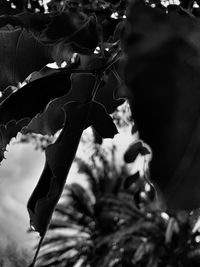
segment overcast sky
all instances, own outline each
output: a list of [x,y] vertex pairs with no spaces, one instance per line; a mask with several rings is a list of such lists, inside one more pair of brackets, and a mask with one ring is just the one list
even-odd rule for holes
[[6,155],[7,160],[4,160],[0,169],[0,238],[5,244],[5,240],[9,242],[13,240],[24,247],[31,247],[31,246],[35,240],[31,234],[27,234],[27,230],[29,227],[29,221],[28,214],[26,208],[26,204],[28,199],[36,184],[41,172],[43,168],[44,160],[44,154],[39,151],[34,150],[33,144],[16,144],[8,147],[9,152]]

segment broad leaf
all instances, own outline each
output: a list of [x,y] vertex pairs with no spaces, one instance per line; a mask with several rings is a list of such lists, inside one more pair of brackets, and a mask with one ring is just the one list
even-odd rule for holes
[[[32,120],[27,127],[23,129],[23,133],[37,133],[51,135],[55,134],[59,130],[63,127],[64,123],[64,113],[62,107],[67,103],[71,101],[77,101],[83,103],[88,102],[91,98],[91,94],[95,84],[96,78],[93,74],[78,74],[74,73],[71,77],[72,84],[71,89],[69,93],[61,97],[50,102],[43,113],[39,114],[34,118]],[[109,75],[108,80],[104,86],[101,84],[98,92],[95,97],[95,101],[101,104],[105,105],[107,111],[111,113],[115,110],[117,106],[121,104],[124,100],[115,100],[113,96],[115,88],[118,84],[118,82],[114,75],[110,71]],[[81,56],[81,63],[78,70],[86,69],[84,68],[91,70],[96,67],[101,68],[103,63],[102,58],[94,54],[88,56]],[[41,77],[47,73],[57,73],[57,71],[45,68],[40,72],[34,74],[33,76],[36,78]],[[104,130],[102,130],[100,135],[104,135]],[[114,129],[111,131],[115,131]]]
[[12,120],[19,120],[25,117],[32,118],[38,113],[43,111],[45,107],[52,99],[56,98],[65,94],[70,90],[71,86],[70,73],[65,73],[61,72],[42,78],[38,79],[24,86],[17,91],[12,94],[7,98],[0,105],[0,124],[5,124]]
[[142,1],[136,1],[130,7],[126,28],[130,29],[126,34],[125,48],[128,56],[128,60],[125,72],[125,81],[134,96],[134,103],[132,103],[132,113],[137,123],[141,137],[152,147],[153,157],[151,164],[151,177],[158,185],[163,193],[170,208],[175,209],[191,209],[199,207],[200,203],[200,181],[199,177],[200,169],[200,152],[199,148],[200,144],[199,134],[200,124],[199,120],[200,116],[200,64],[199,60],[200,48],[200,24],[199,20],[185,15],[183,16],[177,13],[170,14],[166,14],[143,4]]
[[10,94],[4,101],[0,103],[0,137],[1,135],[0,144],[1,153],[0,156],[0,162],[4,157],[4,152],[12,137],[16,136],[18,132],[22,130],[38,112],[42,112],[45,107],[50,101],[50,100],[65,94],[70,90],[71,86],[70,73],[64,73],[60,72],[34,81],[26,85],[20,89],[16,92]]
[[0,28],[0,91],[3,91],[6,87],[10,85],[15,86],[20,82],[24,81],[27,76],[34,71],[41,69],[43,66],[52,61],[48,53],[48,47],[43,45],[39,42],[29,33],[25,30],[19,29],[13,29],[8,30]]
[[[39,114],[35,117],[32,120],[29,124],[23,131],[23,133],[37,133],[45,135],[52,135],[62,128],[64,124],[65,117],[62,107],[67,103],[71,101],[78,101],[83,103],[88,101],[91,97],[93,86],[95,82],[94,76],[87,74],[72,74],[71,78],[72,86],[71,91],[65,95],[50,102],[46,108],[43,113]],[[59,85],[64,88],[65,80],[63,84]]]
[[[35,230],[39,232],[41,236],[45,233],[52,215],[54,209],[59,199],[63,189],[65,182],[66,178],[74,158],[85,124],[86,117],[88,116],[88,106],[86,105],[82,106],[82,108],[76,109],[73,108],[73,104],[68,104],[63,107],[66,115],[65,125],[56,142],[48,147],[47,148],[45,153],[46,157],[46,161],[44,169],[39,181],[30,198],[27,205],[30,217],[30,221]],[[76,118],[76,117],[80,118],[77,120],[75,119],[68,122],[67,118],[71,117]]]
[[91,120],[91,123],[94,128],[102,138],[113,138],[118,132],[116,127],[111,117],[107,114],[106,110],[103,105],[100,104],[96,102],[92,102],[91,107],[92,111],[89,117],[89,120]]
[[117,90],[120,85],[119,82],[114,74],[110,71],[107,78],[107,81],[104,81],[104,83],[98,91],[96,95],[95,100],[103,104],[109,114],[114,112],[119,105],[120,105],[125,101],[122,99],[117,99],[115,98],[115,94]]
[[98,36],[96,22],[96,18],[93,16],[89,17],[85,14],[72,11],[68,11],[53,15],[52,14],[30,13],[23,13],[13,16],[0,16],[0,26],[5,26],[6,24],[10,24],[14,26],[20,26],[28,30],[32,31],[39,41],[48,44],[54,44],[59,42],[68,43],[72,48],[74,52],[87,53],[94,50],[98,43]]
[[[41,236],[45,233],[52,215],[54,209],[61,195],[67,176],[75,155],[83,130],[92,124],[98,124],[95,120],[99,117],[99,113],[103,114],[102,107],[99,107],[99,104],[94,102],[90,102],[83,104],[76,102],[70,102],[63,107],[66,116],[65,125],[63,129],[55,143],[47,147],[45,154],[46,154],[46,161],[44,169],[39,181],[28,203],[28,209],[32,226],[39,232]],[[113,132],[109,130],[114,126],[110,126],[114,122],[109,121],[104,113],[105,123],[100,120],[99,123],[103,123],[103,125],[107,125],[107,135],[113,136]]]

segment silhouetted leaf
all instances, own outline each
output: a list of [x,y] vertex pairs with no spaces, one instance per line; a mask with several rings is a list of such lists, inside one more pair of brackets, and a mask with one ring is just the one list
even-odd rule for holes
[[[50,102],[42,114],[38,114],[29,124],[24,130],[23,133],[37,133],[50,135],[54,134],[63,127],[64,123],[64,113],[62,108],[64,104],[73,101],[78,101],[84,103],[90,100],[92,91],[95,84],[96,77],[90,74],[80,74],[82,73],[76,74],[75,73],[71,75],[71,84],[72,82],[71,90],[69,93],[61,97]],[[97,55],[93,54],[88,56],[84,55],[80,55],[80,64],[78,67],[79,70],[92,69],[96,67],[102,67],[103,62],[101,57]],[[57,70],[53,70],[46,67],[40,71],[33,74],[31,79],[36,79],[40,78],[49,74],[57,73]],[[77,68],[77,62],[71,66]]]
[[48,146],[45,153],[46,155],[46,163],[43,172],[35,189],[28,203],[28,209],[32,226],[42,235],[43,235],[47,228],[54,209],[59,199],[63,189],[67,176],[75,155],[79,142],[81,136],[84,129],[94,123],[93,120],[96,117],[92,114],[97,113],[97,119],[103,108],[97,103],[91,102],[84,104],[76,102],[71,102],[63,106],[66,115],[65,126],[54,144]]
[[0,92],[10,85],[16,86],[20,82],[24,81],[25,78],[32,72],[42,68],[43,66],[52,61],[48,53],[48,47],[44,46],[39,42],[30,34],[26,30],[18,29],[6,30],[0,29]]
[[151,154],[151,153],[147,147],[143,146],[140,151],[140,153],[143,157],[144,156]]
[[131,145],[129,147],[127,150],[124,155],[124,159],[126,163],[130,163],[134,161],[137,157],[137,156],[143,152],[143,143],[141,141],[137,141],[135,142]]
[[[37,115],[29,124],[23,131],[23,133],[36,133],[52,135],[53,134],[63,127],[64,121],[64,113],[62,109],[63,105],[71,101],[77,101],[81,103],[87,103],[91,98],[92,91],[95,84],[96,78],[93,74],[77,74],[73,73],[71,77],[72,84],[71,89],[69,93],[61,97],[50,102],[43,113]],[[102,92],[96,95],[95,100],[98,102],[105,104],[110,112],[113,112],[116,107],[122,102],[120,101],[115,101],[112,95],[113,93],[113,84],[109,82],[108,86],[98,89]],[[86,68],[91,69],[97,67],[101,67],[103,63],[102,58],[94,54],[90,56],[81,56],[81,63],[79,67],[80,70]],[[94,123],[93,127],[100,127],[100,123],[95,122],[95,120],[99,121],[103,119],[102,116],[104,116],[104,121],[107,122],[109,129],[106,130],[111,133],[116,134],[116,129],[113,123],[109,123],[108,120],[111,122],[111,118],[109,119],[109,116],[105,116],[106,112],[103,106],[96,104],[95,107],[100,111],[95,113],[96,118],[92,119]],[[33,75],[33,78],[41,77],[47,73],[57,73],[57,70],[52,71],[45,68],[45,69],[40,72]],[[103,138],[106,138],[106,134],[103,128],[99,130]],[[62,84],[58,85],[62,87]],[[100,116],[100,112],[102,113]]]
[[46,154],[46,161],[44,169],[39,181],[30,198],[28,204],[28,209],[32,226],[42,235],[43,235],[47,228],[52,215],[54,209],[59,199],[63,189],[67,176],[75,155],[79,142],[80,138],[85,127],[86,120],[88,115],[89,106],[88,104],[82,105],[73,102],[64,106],[63,108],[67,117],[66,118],[65,125],[63,129],[55,143],[47,147],[45,154]]
[[100,104],[96,102],[92,102],[92,108],[91,106],[92,111],[90,115],[91,125],[92,123],[92,125],[102,138],[113,138],[118,132],[116,127],[112,119],[107,113],[103,105]]
[[[39,114],[35,117],[32,120],[29,124],[24,130],[23,133],[37,133],[45,135],[45,134],[52,135],[62,128],[64,124],[64,113],[62,107],[67,103],[71,101],[78,101],[84,103],[88,101],[91,97],[93,86],[95,82],[95,77],[89,74],[71,74],[71,81],[72,85],[71,87],[71,91],[65,95],[50,102],[46,108],[43,113]],[[55,86],[65,87],[65,80],[63,80],[63,84],[57,85]]]
[[131,129],[131,134],[134,134],[138,132],[138,128],[136,124],[135,122]]
[[115,76],[112,72],[109,72],[107,79],[104,83],[99,89],[95,97],[95,100],[99,102],[105,106],[106,110],[109,114],[114,112],[118,106],[122,104],[125,101],[122,99],[116,99],[115,97],[115,93],[117,89],[119,86],[119,82]]
[[199,160],[200,156],[199,151],[200,139],[199,141],[200,89],[200,78],[199,57],[200,49],[198,44],[200,43],[200,24],[199,20],[188,16],[184,16],[178,13],[166,14],[158,10],[145,5],[142,1],[135,1],[130,5],[126,25],[127,29],[126,33],[125,48],[128,57],[128,61],[124,72],[126,83],[134,97],[134,101],[131,105],[133,117],[137,123],[141,138],[152,147],[153,155],[151,166],[151,177],[160,188],[170,208],[175,209],[191,209],[198,208],[200,203],[199,184],[199,179],[200,167]]
[[2,102],[0,104],[0,133],[1,137],[0,144],[1,153],[0,158],[0,162],[4,157],[4,152],[8,143],[10,142],[11,138],[16,136],[18,132],[22,130],[38,112],[42,112],[43,110],[50,100],[60,96],[64,94],[70,90],[71,84],[70,77],[70,73],[57,73],[34,81],[24,86],[16,92],[9,94],[7,98]]
[[12,120],[19,120],[26,117],[33,118],[38,112],[42,112],[43,110],[50,100],[65,94],[70,90],[71,86],[70,73],[64,73],[60,72],[43,78],[38,79],[24,86],[17,91],[12,94],[4,101],[0,105],[0,124],[5,124]]
[[129,188],[132,184],[137,182],[140,177],[140,173],[138,172],[132,175],[127,177],[124,182],[124,189],[125,189]]
[[52,15],[53,14],[27,13],[27,12],[19,14],[15,16],[0,16],[0,26],[5,26],[3,25],[10,24],[16,26],[18,25],[32,31],[38,40],[46,44],[54,44],[60,42],[69,43],[74,52],[85,53],[91,52],[95,49],[98,44],[98,36],[95,16],[87,17],[87,14],[70,11],[66,11],[61,13]]

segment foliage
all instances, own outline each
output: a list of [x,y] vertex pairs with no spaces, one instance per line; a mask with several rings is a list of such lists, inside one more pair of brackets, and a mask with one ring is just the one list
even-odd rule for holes
[[[10,141],[20,131],[25,134],[30,133],[52,136],[59,131],[58,138],[45,149],[46,160],[42,174],[27,204],[32,228],[40,233],[42,242],[49,225],[51,217],[63,190],[68,173],[75,156],[78,145],[84,130],[91,126],[99,142],[104,138],[113,138],[118,131],[111,115],[124,100],[128,99],[142,139],[151,146],[153,153],[151,165],[151,176],[164,195],[168,208],[172,210],[181,209],[192,209],[198,207],[200,202],[199,186],[199,96],[199,9],[193,0],[182,0],[179,5],[165,1],[153,0],[149,1],[139,0],[132,1],[120,0],[79,1],[71,0],[60,1],[54,0],[50,2],[46,11],[39,1],[11,1],[1,0],[0,33],[0,88],[2,95],[0,106],[0,160],[4,159],[4,153]],[[133,145],[125,155],[125,160],[132,163],[138,154],[150,153],[142,141]],[[56,60],[59,69],[49,69],[46,64]],[[138,175],[131,177],[126,183],[127,187]],[[34,266],[39,248],[31,266]],[[133,126],[132,133],[136,132],[137,128]],[[64,61],[66,67],[61,67]]]
[[[33,14],[25,13],[14,16],[6,15],[1,17],[1,26],[3,27],[8,23],[16,27],[17,25],[32,32],[37,40],[45,44],[53,45],[64,43],[68,53],[68,59],[72,55],[71,51],[84,53],[92,55],[80,55],[75,62],[69,62],[66,68],[53,71],[46,68],[37,73],[34,73],[34,78],[30,77],[27,84],[4,99],[1,105],[1,124],[4,125],[5,130],[1,131],[2,139],[2,158],[4,157],[3,153],[11,138],[15,136],[17,132],[23,129],[23,133],[28,132],[51,135],[63,128],[55,143],[47,147],[45,152],[46,156],[46,163],[39,182],[28,203],[28,208],[31,219],[32,226],[43,236],[46,230],[53,211],[62,191],[68,171],[72,162],[81,136],[84,129],[91,125],[102,138],[111,138],[118,132],[106,110],[102,104],[110,98],[110,103],[114,103],[113,109],[109,109],[109,112],[113,112],[116,106],[112,94],[103,96],[96,93],[99,88],[107,92],[106,84],[118,84],[118,80],[111,72],[111,67],[119,58],[119,48],[114,50],[109,48],[110,52],[106,52],[105,46],[99,54],[92,54],[99,41],[99,37],[95,37],[98,33],[99,22],[89,14],[85,14],[77,10],[69,9],[59,15],[43,14]],[[12,126],[12,132],[8,126],[11,121],[16,121],[17,128],[13,122]],[[88,40],[89,36],[86,34],[93,32],[91,41]],[[23,118],[27,118],[23,125],[19,124]],[[57,37],[57,28],[62,29]],[[64,22],[71,25],[66,29]],[[108,78],[111,74],[112,79]],[[31,97],[32,101],[28,101]]]
[[80,172],[85,174],[89,184],[89,188],[81,186],[80,184],[74,183],[66,185],[64,193],[60,202],[57,206],[46,237],[43,243],[40,254],[38,258],[37,266],[43,267],[50,266],[88,266],[107,267],[111,266],[115,267],[128,266],[170,266],[174,267],[187,266],[199,266],[199,246],[198,241],[199,233],[194,228],[191,216],[184,212],[173,214],[168,214],[160,210],[155,194],[155,190],[141,175],[137,175],[135,179],[130,179],[130,175],[126,166],[118,167],[115,158],[115,151],[114,146],[109,153],[96,145],[96,155],[89,164],[80,159],[77,159]]
[[127,22],[128,31],[125,42],[125,49],[128,59],[125,71],[125,79],[126,83],[134,94],[136,100],[133,106],[131,105],[133,115],[136,121],[142,139],[150,145],[153,152],[153,156],[151,164],[151,171],[152,179],[156,182],[163,193],[170,209],[188,209],[198,208],[200,201],[198,192],[199,184],[199,101],[199,88],[200,84],[199,75],[199,19],[194,17],[191,12],[188,15],[182,7],[177,7],[176,11],[166,13],[158,9],[149,7],[141,1],[130,6]]

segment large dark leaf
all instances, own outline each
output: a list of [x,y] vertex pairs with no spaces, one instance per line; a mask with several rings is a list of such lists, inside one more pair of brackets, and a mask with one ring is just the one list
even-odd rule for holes
[[153,152],[153,158],[151,164],[152,179],[158,184],[165,196],[168,204],[170,208],[192,209],[200,206],[200,148],[199,127],[200,109],[200,63],[199,59],[200,49],[200,23],[197,19],[181,15],[177,13],[171,14],[166,14],[150,7],[144,5],[143,1],[136,1],[130,7],[127,23],[126,27],[129,29],[125,43],[126,52],[128,56],[128,60],[125,72],[125,78],[126,82],[134,96],[135,101],[132,105],[132,112],[133,116],[136,120],[141,136],[152,148]]
[[24,80],[28,75],[34,71],[41,69],[43,66],[52,61],[52,60],[48,54],[48,48],[39,42],[30,34],[26,30],[18,29],[0,29],[0,91],[3,91],[7,86],[12,85],[16,85]]
[[96,23],[96,19],[94,16],[88,17],[85,14],[72,11],[67,11],[54,15],[50,14],[30,13],[24,13],[14,16],[4,16],[0,17],[0,26],[5,26],[6,24],[10,24],[14,26],[20,26],[29,30],[33,32],[38,39],[40,41],[47,44],[54,44],[58,42],[62,42],[70,44],[75,52],[87,53],[94,50],[98,43],[98,36]]
[[71,86],[71,82],[70,77],[71,73],[66,73],[61,72],[45,77],[36,80],[24,86],[16,92],[12,94],[4,101],[0,105],[0,124],[5,124],[12,120],[19,120],[26,117],[32,118],[38,113],[43,111],[45,107],[52,99],[56,98],[65,94],[70,90]]
[[[36,116],[23,131],[23,133],[36,133],[52,135],[63,127],[64,123],[64,113],[62,108],[64,104],[73,101],[77,101],[83,103],[87,103],[91,98],[91,94],[95,84],[96,78],[93,74],[77,74],[73,73],[71,77],[72,85],[71,91],[67,94],[61,97],[50,102],[44,112]],[[114,75],[110,72],[108,80],[104,86],[100,84],[99,92],[95,95],[95,100],[105,106],[107,111],[111,113],[115,110],[117,106],[121,104],[124,100],[115,100],[113,95],[118,82]],[[99,68],[102,66],[103,62],[102,58],[94,54],[88,56],[81,56],[81,63],[78,70],[84,69],[88,69]],[[46,69],[34,75],[38,77],[45,75],[50,72],[57,73],[54,69],[54,71]],[[102,137],[104,137],[104,129],[101,130]],[[111,131],[116,132],[113,128]],[[100,104],[99,108],[100,107],[104,108]],[[98,118],[101,119],[101,116]]]
[[[91,97],[92,90],[95,82],[95,77],[89,74],[72,74],[71,79],[72,84],[72,88],[70,92],[65,95],[50,102],[43,113],[39,114],[35,117],[32,120],[29,124],[23,131],[23,133],[37,133],[45,135],[45,134],[52,135],[62,128],[64,124],[64,116],[65,118],[64,112],[62,108],[65,104],[71,101],[78,101],[83,103],[88,101]],[[63,87],[65,82],[63,81]]]
[[114,112],[118,106],[122,104],[125,101],[122,99],[116,99],[115,96],[117,90],[120,85],[120,84],[113,72],[109,72],[107,79],[107,81],[101,86],[96,95],[95,100],[103,104],[109,114]]
[[[47,228],[54,209],[59,199],[63,189],[65,182],[66,178],[74,158],[79,142],[81,136],[85,125],[86,118],[88,115],[88,106],[84,106],[80,109],[73,108],[73,105],[67,103],[63,108],[68,118],[76,118],[69,121],[71,122],[69,123],[66,118],[65,125],[56,142],[48,147],[47,148],[45,153],[46,155],[46,161],[44,169],[39,181],[30,198],[28,204],[28,209],[32,226],[42,235],[44,234]],[[76,117],[80,118],[77,121]]]
[[[90,100],[92,91],[95,83],[95,76],[88,74],[75,74],[75,73],[71,75],[72,88],[69,93],[61,97],[50,102],[46,109],[42,114],[38,114],[23,131],[25,133],[29,132],[34,133],[53,135],[54,134],[63,127],[65,118],[64,112],[62,108],[65,104],[71,101],[78,101],[82,103],[88,102]],[[102,59],[93,54],[89,56],[81,56],[80,64],[79,69],[91,69],[102,66]],[[38,77],[42,77],[48,75],[48,73],[57,73],[57,70],[49,69],[45,67],[40,72],[34,73],[32,79],[37,79]],[[64,82],[63,85],[64,88]]]
[[[96,113],[99,117],[99,104],[94,102],[90,102],[83,104],[76,102],[71,102],[62,107],[66,115],[65,125],[63,129],[55,143],[47,147],[45,154],[46,154],[46,161],[44,169],[39,181],[28,203],[28,210],[30,215],[31,225],[42,235],[44,234],[47,228],[53,212],[62,192],[67,176],[75,155],[79,142],[81,136],[84,129],[94,123],[98,123],[95,121],[95,115],[90,115]],[[108,130],[111,128],[108,124],[112,124],[112,122],[108,123],[106,117],[105,125],[108,125]],[[110,137],[113,137],[113,132],[110,132]],[[99,121],[99,123],[103,123],[104,126],[104,122]]]
[[34,81],[26,85],[20,89],[16,92],[8,96],[0,105],[0,133],[1,137],[0,142],[0,151],[1,149],[0,162],[4,157],[4,152],[12,137],[15,137],[19,131],[29,123],[30,121],[37,113],[42,112],[45,107],[49,102],[51,100],[65,94],[70,90],[71,86],[70,73],[64,73],[60,72]]

